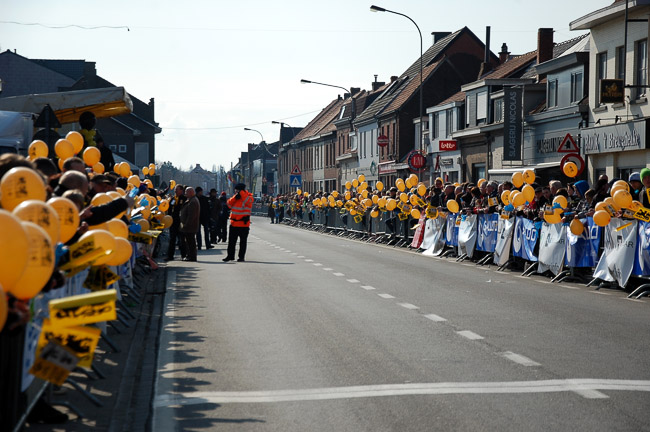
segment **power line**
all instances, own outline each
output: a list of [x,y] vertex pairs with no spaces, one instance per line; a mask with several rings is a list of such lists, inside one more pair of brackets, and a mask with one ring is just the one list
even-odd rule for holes
[[98,26],[83,26],[75,24],[61,25],[57,26],[53,25],[49,25],[41,23],[27,23],[12,21],[0,21],[0,23],[7,24],[12,24],[26,26],[38,26],[51,29],[55,29],[76,28],[87,30],[106,29],[125,29],[130,32],[129,26],[104,26],[106,25]]
[[[240,128],[246,127],[263,125],[271,123],[271,120],[267,121],[249,124],[244,124],[232,126],[210,127],[183,128],[177,127],[171,127],[159,126],[164,130],[220,130]],[[293,116],[281,118],[276,120],[288,120],[319,112],[322,110],[318,110],[309,112]]]

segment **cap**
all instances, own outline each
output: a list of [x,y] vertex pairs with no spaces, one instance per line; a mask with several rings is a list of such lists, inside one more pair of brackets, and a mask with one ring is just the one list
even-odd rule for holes
[[635,172],[631,173],[628,180],[629,182],[636,181],[641,181],[640,173],[638,172]]
[[237,190],[241,191],[246,189],[246,185],[242,183],[239,183],[235,185],[234,189]]
[[650,176],[650,169],[646,168],[643,168],[640,172],[640,178],[642,182],[644,178],[648,176]]

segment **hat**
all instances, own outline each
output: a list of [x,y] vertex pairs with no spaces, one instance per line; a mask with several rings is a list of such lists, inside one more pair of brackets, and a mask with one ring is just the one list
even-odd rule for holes
[[574,184],[575,189],[580,193],[580,196],[584,197],[586,192],[589,188],[589,186],[588,182],[584,180],[580,180]]
[[640,178],[642,182],[644,178],[648,176],[650,176],[650,169],[646,168],[643,168],[640,172]]
[[641,181],[640,173],[638,172],[635,172],[631,173],[628,180],[629,182],[636,181]]
[[225,191],[222,191],[221,194],[221,196],[226,196],[227,195]]
[[242,183],[239,183],[235,185],[234,189],[237,190],[242,191],[246,189],[246,185]]
[[101,174],[97,174],[92,177],[90,181],[96,183],[100,183],[104,184],[113,185],[113,181],[108,177],[105,175]]

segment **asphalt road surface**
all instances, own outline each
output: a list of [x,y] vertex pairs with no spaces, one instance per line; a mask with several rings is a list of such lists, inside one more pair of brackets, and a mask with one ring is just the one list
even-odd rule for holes
[[253,218],[246,263],[223,263],[225,244],[199,254],[198,263],[170,261],[164,323],[161,336],[152,430],[291,431],[650,431],[650,302],[625,299],[625,293],[611,290],[599,291],[573,284],[551,284],[543,277],[521,278],[516,272],[497,273],[494,268],[423,256],[406,250],[362,243],[268,222],[267,218]]

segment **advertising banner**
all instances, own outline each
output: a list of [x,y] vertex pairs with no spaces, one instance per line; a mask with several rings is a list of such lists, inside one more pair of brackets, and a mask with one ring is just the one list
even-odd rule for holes
[[540,236],[539,261],[537,271],[539,273],[543,273],[548,270],[557,276],[562,270],[565,256],[566,246],[566,234],[567,230],[565,225],[561,223],[551,224],[544,222],[542,225]]
[[507,219],[499,218],[497,226],[497,240],[494,253],[494,263],[500,266],[505,264],[509,260],[513,234],[515,223],[515,218],[511,218]]
[[471,214],[463,216],[458,233],[458,243],[459,255],[465,254],[470,258],[472,258],[476,243],[477,237],[477,214]]
[[633,274],[640,276],[646,276],[650,275],[650,223],[646,222],[638,222],[638,236],[636,252],[636,257],[634,267]]
[[455,247],[458,246],[458,226],[456,225],[456,221],[457,215],[450,213],[447,215],[446,222],[447,227],[446,232],[446,245]]
[[418,225],[415,231],[411,245],[412,248],[419,249],[422,243],[425,230],[425,226],[426,216],[423,211],[419,219]]
[[491,214],[478,214],[478,235],[476,249],[480,251],[489,252],[494,252],[497,242],[497,237],[499,216],[496,212]]
[[504,87],[504,139],[503,160],[514,161],[521,160],[522,136],[522,111],[522,88]]
[[637,221],[622,220],[617,218],[612,218],[610,222],[605,228],[603,233],[604,239],[604,251],[596,267],[594,274],[594,278],[598,278],[610,282],[616,280],[621,287],[625,286],[632,272],[634,265],[636,251],[638,231],[638,225]]
[[[425,239],[427,239],[427,247],[423,254],[423,255],[434,256],[438,256],[443,252],[446,241],[445,231],[446,233],[447,219],[445,218],[439,217],[435,219],[429,219],[427,222],[427,227],[431,226],[430,233],[425,233]],[[425,241],[421,247],[425,247]]]
[[515,224],[513,240],[513,256],[522,258],[529,261],[535,262],[539,259],[534,254],[534,249],[538,236],[538,232],[533,221],[523,218],[517,218]]
[[602,229],[594,223],[593,218],[589,217],[590,218],[580,219],[585,228],[582,234],[579,236],[574,235],[570,230],[567,230],[567,237],[565,263],[566,267],[594,267],[598,261],[599,246]]

